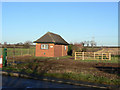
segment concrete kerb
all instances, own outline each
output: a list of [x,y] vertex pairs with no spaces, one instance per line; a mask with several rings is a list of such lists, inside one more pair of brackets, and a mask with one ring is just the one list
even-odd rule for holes
[[41,78],[43,79],[36,77],[24,74],[16,73],[10,72],[2,71],[2,75],[5,75],[19,77],[26,78],[39,80],[51,82],[60,83],[73,85],[82,86],[94,88],[107,89],[113,89],[109,86],[101,86],[97,85],[83,84],[75,82],[67,81],[63,80],[65,81],[61,80],[58,80],[46,78]]

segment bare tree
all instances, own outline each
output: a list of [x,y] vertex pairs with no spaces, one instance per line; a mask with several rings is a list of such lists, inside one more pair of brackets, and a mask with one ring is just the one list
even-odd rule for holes
[[92,48],[94,44],[92,43],[94,43],[91,39],[90,44]]
[[88,48],[90,42],[88,40],[86,43]]
[[26,41],[24,44],[25,49],[26,48],[31,48],[29,47],[33,44],[32,41]]
[[87,41],[82,42],[84,43],[84,47],[87,43]]
[[21,42],[17,43],[17,45],[24,45],[22,44],[24,43]]
[[7,48],[7,42],[4,42],[4,48]]
[[80,42],[82,43],[74,43],[73,47],[72,45],[73,54],[75,54],[73,53],[77,51],[80,52],[85,52],[86,50],[86,48],[84,46],[84,42]]
[[7,42],[4,42],[4,45],[7,45]]
[[83,42],[81,42],[81,44],[84,48],[85,43]]
[[97,43],[95,41],[94,46],[97,46]]

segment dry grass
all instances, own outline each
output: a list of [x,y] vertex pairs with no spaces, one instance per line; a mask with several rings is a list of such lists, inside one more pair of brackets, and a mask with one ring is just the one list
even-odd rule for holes
[[21,61],[25,63],[21,64],[20,64],[13,66],[7,67],[11,70],[12,67],[13,69],[13,71],[23,72],[26,73],[26,72],[31,74],[46,75],[47,73],[48,77],[50,75],[54,75],[52,76],[56,75],[56,73],[60,74],[69,73],[73,73],[77,75],[82,74],[83,76],[86,75],[90,75],[90,77],[95,78],[96,78],[95,80],[100,77],[102,77],[106,78],[112,82],[112,80],[116,80],[118,79],[120,75],[118,74],[120,70],[120,65],[119,67],[118,63],[111,63],[95,62],[90,61],[88,62],[81,61],[79,60],[75,61],[73,57],[68,57],[70,56],[64,57],[59,57],[59,61],[57,58],[38,57],[35,57],[25,56],[23,57],[16,57],[15,60],[17,61]]

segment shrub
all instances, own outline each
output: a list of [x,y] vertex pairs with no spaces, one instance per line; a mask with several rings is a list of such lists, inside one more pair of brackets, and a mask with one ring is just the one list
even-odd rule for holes
[[67,53],[68,55],[72,56],[72,46],[74,45],[70,44],[68,47],[68,52]]

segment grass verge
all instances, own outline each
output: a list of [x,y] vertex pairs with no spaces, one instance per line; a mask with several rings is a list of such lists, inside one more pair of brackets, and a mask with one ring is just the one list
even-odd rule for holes
[[72,80],[82,81],[89,82],[97,83],[101,84],[114,85],[120,85],[120,79],[110,79],[106,77],[101,76],[97,76],[89,74],[79,73],[66,73],[68,72],[62,73],[42,73],[36,72],[30,69],[18,69],[8,66],[10,67],[3,67],[3,70],[8,71],[21,73],[21,72],[26,74],[30,74],[28,75],[33,74],[37,76],[38,76],[53,77],[58,78]]

